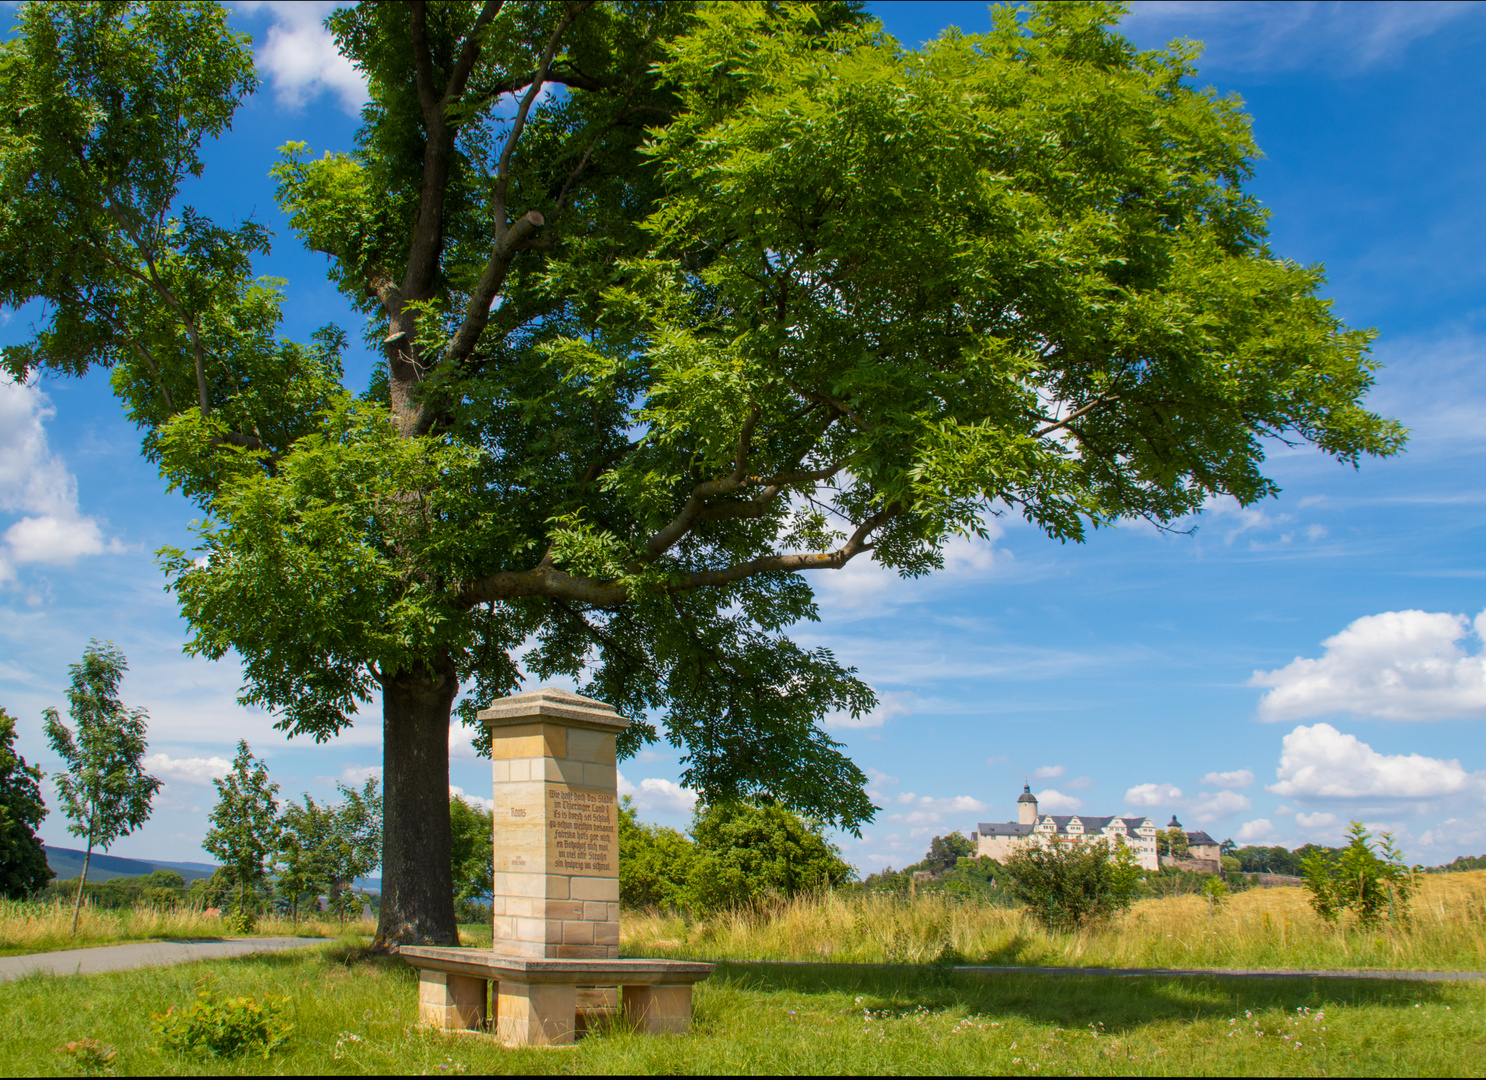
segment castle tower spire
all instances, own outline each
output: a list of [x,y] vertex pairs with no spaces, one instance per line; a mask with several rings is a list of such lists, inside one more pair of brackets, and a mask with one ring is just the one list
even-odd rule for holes
[[1030,791],[1030,784],[1025,784],[1023,793],[1018,799],[1018,820],[1021,825],[1034,825],[1038,818],[1038,803],[1036,798]]

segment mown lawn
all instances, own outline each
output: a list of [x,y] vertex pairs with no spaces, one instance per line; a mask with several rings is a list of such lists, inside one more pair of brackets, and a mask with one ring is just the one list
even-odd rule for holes
[[[475,1073],[967,1073],[1141,1075],[1481,1075],[1486,1057],[1486,988],[1479,985],[1295,979],[974,976],[928,965],[883,969],[838,965],[786,967],[726,962],[697,992],[695,1030],[691,1036],[654,1038],[615,1028],[586,1037],[574,1049],[508,1050],[483,1037],[433,1034],[416,1025],[416,980],[406,965],[339,944],[299,952],[100,976],[28,978],[0,985],[0,1075],[73,1073],[71,1061],[55,1049],[70,1040],[93,1038],[119,1048],[113,1070],[119,1074],[468,1072]],[[196,983],[211,974],[224,994],[285,995],[296,1027],[289,1043],[271,1058],[188,1059],[159,1048],[151,1015],[193,1001]]]

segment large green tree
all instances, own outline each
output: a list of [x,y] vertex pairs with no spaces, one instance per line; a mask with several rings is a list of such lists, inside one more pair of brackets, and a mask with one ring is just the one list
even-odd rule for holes
[[55,875],[48,865],[43,845],[34,832],[47,813],[39,788],[42,772],[38,767],[29,765],[15,749],[16,720],[0,707],[0,898],[23,899],[40,891]]
[[1240,103],[1192,86],[1194,47],[1143,53],[1115,32],[1116,4],[997,7],[992,31],[903,50],[853,3],[490,2],[357,4],[329,17],[339,49],[367,76],[370,98],[353,153],[320,155],[290,143],[276,168],[283,208],[359,312],[381,363],[364,393],[343,387],[336,327],[301,345],[277,336],[280,285],[250,276],[268,237],[257,224],[212,224],[177,198],[254,79],[247,45],[212,4],[27,4],[0,58],[0,303],[46,302],[36,338],[4,354],[13,375],[104,367],[166,479],[202,505],[199,552],[171,554],[166,565],[199,654],[243,658],[246,700],[273,708],[285,730],[329,737],[378,691],[384,712],[385,826],[381,942],[453,942],[446,725],[462,684],[462,716],[516,685],[515,647],[535,676],[566,675],[637,720],[620,742],[624,754],[662,735],[684,751],[684,781],[714,803],[761,797],[852,829],[872,815],[862,775],[818,725],[828,711],[871,709],[872,690],[826,651],[797,647],[784,631],[816,613],[808,576],[865,555],[910,577],[935,570],[949,537],[983,532],[987,514],[1015,512],[1064,542],[1133,516],[1166,525],[1223,493],[1248,504],[1277,490],[1261,469],[1267,440],[1309,441],[1344,462],[1400,449],[1402,431],[1361,407],[1373,373],[1366,332],[1344,328],[1318,294],[1323,275],[1268,250],[1263,209],[1242,189],[1256,152]]

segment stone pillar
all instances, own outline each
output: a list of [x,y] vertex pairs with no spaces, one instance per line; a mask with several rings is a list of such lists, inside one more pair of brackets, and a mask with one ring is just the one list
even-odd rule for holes
[[484,1027],[487,1011],[487,980],[428,970],[421,970],[419,991],[420,1021],[443,1030],[480,1030]]
[[499,955],[524,958],[615,959],[618,951],[618,816],[615,736],[629,724],[605,704],[552,688],[544,688],[498,700],[477,715],[491,733],[494,799],[493,951]]

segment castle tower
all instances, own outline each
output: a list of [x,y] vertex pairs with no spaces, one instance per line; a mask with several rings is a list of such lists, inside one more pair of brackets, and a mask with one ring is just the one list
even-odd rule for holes
[[1021,825],[1034,825],[1038,819],[1038,803],[1036,798],[1030,791],[1030,784],[1025,784],[1023,793],[1018,799],[1018,820]]

